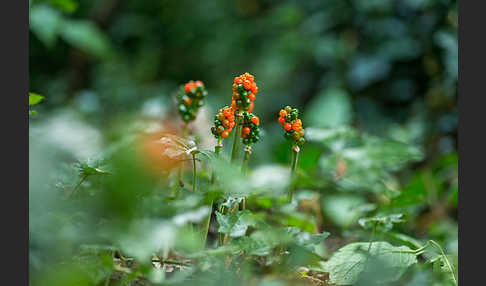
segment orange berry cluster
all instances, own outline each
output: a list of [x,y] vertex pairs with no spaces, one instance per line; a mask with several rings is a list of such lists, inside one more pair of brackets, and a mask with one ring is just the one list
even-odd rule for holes
[[299,145],[303,145],[305,142],[305,137],[304,139],[305,131],[302,126],[302,122],[299,118],[299,113],[298,109],[293,108],[287,105],[284,109],[280,110],[278,122],[282,125],[283,129],[285,130],[284,137],[289,140],[293,140],[295,144]]
[[235,126],[235,113],[232,107],[225,107],[221,109],[220,109],[214,119],[214,125],[211,129],[211,131],[215,137],[219,139],[222,138],[227,138],[232,131]]
[[254,101],[258,92],[258,86],[254,80],[254,76],[248,73],[235,77],[233,86],[232,103],[231,107],[235,110],[249,111],[247,112],[252,113],[254,106],[253,100]]
[[259,141],[260,137],[260,132],[259,127],[260,121],[258,117],[248,112],[243,112],[243,115],[241,136],[243,139],[243,144],[248,145],[250,145]]
[[192,80],[184,85],[179,94],[178,101],[178,109],[180,114],[182,118],[185,122],[189,122],[195,119],[198,111],[200,107],[204,106],[204,99],[208,93],[203,83],[199,80],[194,82]]

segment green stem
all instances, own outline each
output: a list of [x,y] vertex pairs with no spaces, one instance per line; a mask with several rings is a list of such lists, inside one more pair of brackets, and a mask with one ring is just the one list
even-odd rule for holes
[[240,136],[241,132],[241,121],[243,116],[242,116],[241,112],[238,112],[236,120],[236,126],[234,140],[232,150],[231,158],[231,162],[233,162],[237,159],[238,155],[239,144],[241,140]]
[[210,209],[210,210],[209,214],[205,222],[204,227],[203,240],[203,245],[202,243],[203,249],[206,245],[207,238],[208,236],[210,223],[212,211],[213,205],[213,203],[212,199],[209,205]]
[[[218,142],[216,146],[215,147],[215,151],[216,157],[219,157],[219,153],[220,154],[223,147],[222,143],[222,139],[220,138],[218,138]],[[213,169],[211,177],[211,184],[214,184],[216,179],[216,175],[215,174],[214,169]]]
[[430,243],[440,250],[441,254],[443,257],[445,262],[451,273],[453,280],[453,281],[456,286],[458,285],[457,280],[455,276],[455,271],[452,265],[448,259],[442,248],[439,244],[432,240],[429,240],[429,244]]
[[291,170],[291,174],[289,190],[288,198],[289,204],[292,200],[293,194],[295,187],[296,169],[297,169],[299,153],[300,153],[300,149],[298,146],[294,145],[292,148],[292,153]]
[[247,172],[248,164],[249,159],[252,152],[252,150],[251,146],[247,145],[245,148],[245,151],[242,163],[242,167],[241,168],[243,173],[245,173]]
[[193,164],[193,192],[196,192],[197,178],[196,173],[197,175],[196,170],[196,154],[194,153],[192,154]]

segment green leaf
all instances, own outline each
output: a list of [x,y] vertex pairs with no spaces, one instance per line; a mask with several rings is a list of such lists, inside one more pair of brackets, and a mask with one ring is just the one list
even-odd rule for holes
[[357,223],[357,220],[361,217],[367,212],[372,210],[376,207],[374,205],[366,203],[366,200],[362,197],[350,194],[344,194],[340,195],[335,195],[325,196],[322,200],[322,208],[324,215],[337,225],[345,228]]
[[374,228],[375,227],[382,230],[383,231],[388,231],[392,229],[394,224],[403,222],[406,221],[402,219],[403,215],[403,214],[399,213],[401,214],[392,214],[384,216],[378,216],[367,218],[362,218],[358,220],[359,225],[361,225],[364,229],[368,229],[369,230]]
[[321,271],[330,273],[330,283],[340,285],[351,285],[356,283],[361,275],[368,270],[367,265],[371,258],[381,263],[381,270],[380,275],[375,275],[376,279],[375,281],[379,283],[389,283],[398,280],[410,265],[417,263],[416,256],[411,249],[405,246],[396,247],[386,242],[373,242],[368,254],[370,243],[364,242],[358,242],[349,244],[341,248],[326,262],[321,262]]
[[29,93],[29,106],[33,106],[41,102],[44,98],[44,96],[34,93]]
[[48,0],[51,4],[57,7],[66,12],[72,12],[76,11],[79,5],[77,1],[75,0]]
[[297,228],[293,227],[289,227],[286,229],[289,234],[294,238],[297,245],[307,248],[309,250],[314,253],[316,252],[315,246],[323,242],[330,234],[329,232],[325,232],[318,234],[313,234],[306,232],[304,232]]
[[257,218],[250,211],[246,210],[245,211],[241,211],[230,213],[226,215],[216,212],[217,220],[219,224],[219,228],[218,230],[220,233],[229,234],[230,237],[240,237],[245,235],[247,230],[249,226],[256,226]]
[[35,5],[31,8],[30,12],[29,25],[32,31],[39,39],[44,45],[50,48],[54,46],[56,42],[59,32],[63,24],[64,19],[61,13],[55,9],[49,6],[44,4]]
[[346,91],[339,89],[332,88],[327,90],[322,91],[309,105],[304,116],[306,123],[313,126],[326,128],[327,127],[336,127],[346,125],[350,123],[353,115],[350,97]]
[[61,28],[60,33],[61,37],[67,42],[85,52],[98,57],[107,57],[111,52],[111,46],[108,38],[95,24],[90,21],[82,20],[65,20]]

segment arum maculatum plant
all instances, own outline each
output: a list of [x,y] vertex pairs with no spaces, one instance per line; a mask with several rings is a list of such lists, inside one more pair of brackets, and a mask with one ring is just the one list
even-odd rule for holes
[[204,104],[204,99],[207,97],[208,93],[202,81],[195,81],[195,82],[191,80],[184,85],[180,90],[178,97],[178,110],[184,122],[188,123],[192,121],[196,118],[198,111]]
[[[214,118],[214,125],[211,129],[212,133],[218,141],[215,147],[215,153],[217,157],[219,155],[223,147],[222,141],[227,138],[232,131],[236,124],[235,121],[235,112],[232,107],[224,106],[226,107],[220,108]],[[215,178],[213,173],[211,180],[212,183],[214,183]]]
[[236,129],[232,151],[231,160],[232,162],[236,160],[238,155],[239,144],[240,140],[239,137],[241,133],[241,122],[243,118],[243,112],[253,113],[254,105],[254,101],[258,92],[258,87],[255,81],[255,77],[247,72],[235,78],[232,88],[233,89],[232,96],[232,103],[231,107],[235,110],[236,118]]
[[[177,99],[177,107],[180,115],[185,124],[182,129],[182,134],[184,138],[188,135],[187,124],[196,119],[198,111],[204,104],[204,99],[207,97],[208,93],[202,81],[199,80],[195,81],[191,80],[181,87]],[[185,184],[182,181],[182,166],[178,171],[179,184],[182,186]],[[195,160],[192,167],[195,168]]]
[[279,115],[278,121],[282,126],[285,131],[284,136],[286,139],[292,142],[292,149],[291,172],[291,178],[289,188],[288,197],[288,201],[291,202],[292,200],[293,194],[295,187],[295,182],[296,172],[300,150],[303,144],[304,145],[306,141],[304,137],[305,133],[305,130],[302,126],[302,122],[299,118],[299,113],[298,109],[287,106],[285,108],[280,110]]

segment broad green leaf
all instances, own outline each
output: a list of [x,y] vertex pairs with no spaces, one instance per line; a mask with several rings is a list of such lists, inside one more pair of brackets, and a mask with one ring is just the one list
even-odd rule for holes
[[306,109],[304,117],[306,123],[312,126],[325,128],[342,126],[350,123],[352,119],[353,113],[350,98],[346,91],[332,88],[321,92],[309,105]]
[[29,106],[33,106],[41,102],[44,98],[44,96],[34,93],[29,93]]
[[341,248],[327,261],[321,263],[321,271],[330,273],[330,283],[338,285],[352,285],[357,282],[360,276],[369,269],[367,268],[370,258],[381,263],[381,271],[380,275],[376,275],[376,282],[381,283],[389,283],[398,280],[410,265],[417,263],[416,256],[411,249],[405,246],[396,247],[386,242],[373,242],[369,251],[370,243],[364,242],[358,242],[349,244]]
[[105,57],[111,53],[111,46],[108,38],[93,22],[85,20],[65,20],[60,30],[61,37],[67,42],[85,52],[98,57]]
[[218,232],[222,233],[227,234],[231,237],[240,237],[245,235],[247,230],[249,226],[256,226],[257,219],[250,211],[246,210],[244,211],[240,211],[231,213],[224,215],[216,211],[217,222],[218,220],[219,226]]
[[56,42],[56,40],[64,21],[63,17],[59,11],[49,6],[44,4],[34,5],[30,10],[29,26],[32,31],[39,39],[46,46],[50,48],[54,46]]
[[398,184],[390,172],[396,171],[405,166],[409,162],[416,161],[422,159],[422,152],[417,147],[397,141],[354,132],[348,128],[341,128],[336,131],[323,129],[309,129],[308,133],[308,138],[312,141],[320,142],[332,152],[324,153],[319,162],[322,172],[329,178],[333,178],[339,187],[345,190],[354,191],[364,191],[380,193],[388,192],[392,195],[398,192]]

